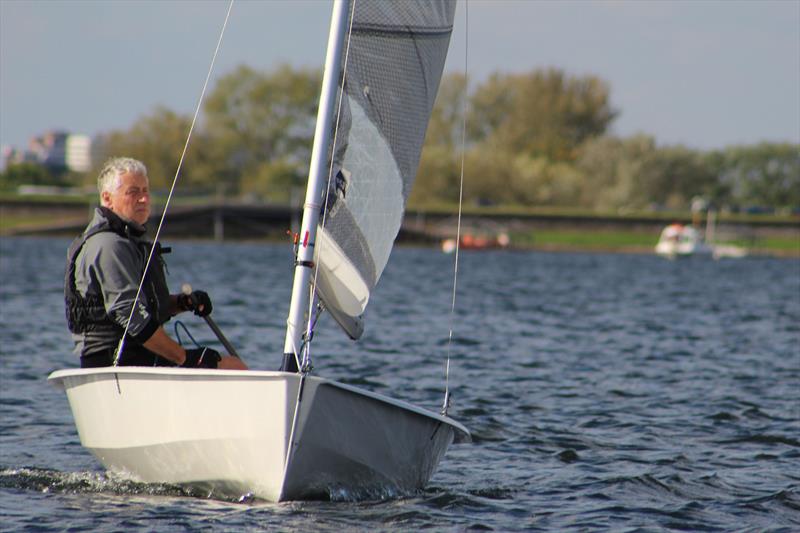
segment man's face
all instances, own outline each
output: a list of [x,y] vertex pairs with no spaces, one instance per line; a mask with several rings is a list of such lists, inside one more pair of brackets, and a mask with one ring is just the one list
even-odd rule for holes
[[150,201],[149,182],[146,176],[136,173],[126,173],[120,176],[119,186],[116,190],[102,192],[103,205],[121,217],[135,222],[141,225],[146,223],[150,215]]

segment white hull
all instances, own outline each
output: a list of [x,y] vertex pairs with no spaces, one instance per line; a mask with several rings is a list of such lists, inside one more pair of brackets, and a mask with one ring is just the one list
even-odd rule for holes
[[711,257],[713,252],[712,248],[704,242],[697,230],[691,226],[685,226],[678,224],[672,224],[663,229],[654,251],[659,255],[670,258],[697,256],[704,256]]
[[742,258],[748,255],[747,249],[733,245],[713,245],[713,255],[715,259],[730,258]]
[[659,242],[655,249],[656,253],[659,255],[670,258],[697,256],[704,256],[711,257],[713,252],[712,248],[703,243],[693,243],[687,244],[685,243],[677,244],[669,242]]
[[374,393],[318,377],[305,377],[301,402],[297,403],[301,375],[281,372],[201,370],[166,368],[121,367],[111,368],[63,370],[52,373],[48,380],[66,391],[81,442],[110,472],[139,481],[201,486],[220,496],[252,495],[270,501],[321,498],[341,494],[356,498],[419,489],[425,485],[451,443],[471,440],[467,429],[451,419]]

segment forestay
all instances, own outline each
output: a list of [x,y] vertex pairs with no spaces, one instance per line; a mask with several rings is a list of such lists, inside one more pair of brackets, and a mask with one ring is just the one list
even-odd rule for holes
[[316,245],[318,271],[316,288],[326,308],[354,340],[363,333],[363,315],[371,293],[384,269],[402,222],[406,202],[414,180],[431,111],[438,89],[451,35],[455,10],[455,0],[411,0],[387,2],[360,0],[355,2],[348,52],[343,59],[344,96],[342,103],[323,227],[319,229]]

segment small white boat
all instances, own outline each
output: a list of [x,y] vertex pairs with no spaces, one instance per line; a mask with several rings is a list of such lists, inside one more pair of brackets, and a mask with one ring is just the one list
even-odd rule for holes
[[455,0],[421,0],[402,2],[351,2],[335,0],[303,217],[294,263],[295,275],[283,354],[273,354],[297,364],[298,372],[243,371],[126,367],[62,370],[50,374],[49,381],[65,390],[82,444],[110,471],[135,480],[206,487],[220,496],[250,495],[272,501],[343,496],[353,498],[376,497],[423,488],[451,443],[471,440],[465,427],[446,416],[449,394],[446,387],[442,415],[349,385],[311,375],[310,344],[316,323],[314,312],[327,311],[353,340],[363,333],[366,304],[384,269],[400,227],[445,60],[455,13]]
[[706,256],[711,257],[713,250],[703,239],[699,232],[693,226],[674,223],[668,226],[661,232],[659,240],[655,248],[655,252],[659,255],[670,258],[696,256]]
[[111,367],[99,369],[60,370],[50,375],[50,381],[66,390],[81,442],[113,475],[145,482],[184,484],[205,489],[219,497],[238,497],[249,494],[270,501],[339,497],[359,499],[406,493],[424,487],[451,443],[470,441],[469,431],[453,420],[394,399],[323,378],[283,372],[198,370],[170,368]]
[[717,243],[715,238],[716,232],[716,213],[714,209],[708,208],[706,219],[705,238],[701,235],[694,225],[685,225],[677,223],[669,225],[663,229],[655,249],[657,254],[670,258],[696,256],[714,257],[714,259],[747,257],[748,249],[734,245]]

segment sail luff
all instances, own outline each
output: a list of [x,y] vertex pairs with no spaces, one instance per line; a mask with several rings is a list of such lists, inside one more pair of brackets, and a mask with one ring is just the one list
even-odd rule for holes
[[344,41],[350,9],[351,0],[335,0],[333,8],[325,65],[310,166],[309,175],[295,266],[295,273],[284,347],[284,360],[300,355],[298,351],[302,343],[302,334],[305,314],[309,303],[309,292],[320,211],[323,201],[328,168],[328,151],[331,141],[334,110],[338,91]]
[[326,202],[325,227],[320,229],[316,250],[317,258],[316,290],[326,308],[350,337],[356,339],[364,330],[363,314],[390,256],[393,244],[401,226],[406,203],[416,174],[426,130],[444,66],[454,19],[455,0],[395,0],[390,2],[362,1],[355,3],[347,57],[347,73],[342,89],[341,115],[333,155],[333,178]]

